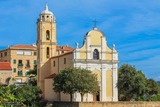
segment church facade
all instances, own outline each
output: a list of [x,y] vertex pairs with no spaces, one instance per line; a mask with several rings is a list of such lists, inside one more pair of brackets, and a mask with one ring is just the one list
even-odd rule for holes
[[[53,101],[70,101],[70,99],[69,95],[62,93],[55,93],[53,89],[53,79],[56,74],[67,67],[77,67],[84,68],[90,70],[95,74],[97,74],[97,78],[99,85],[100,89],[99,93],[95,95],[89,93],[85,95],[83,99],[88,102],[91,101],[118,101],[118,91],[117,87],[118,75],[118,53],[115,49],[115,45],[111,48],[108,47],[106,39],[104,33],[97,28],[95,26],[93,29],[86,33],[84,40],[83,45],[79,47],[78,43],[76,43],[76,48],[74,49],[68,46],[57,46],[56,33],[56,22],[55,17],[52,12],[48,11],[48,7],[46,4],[45,10],[41,12],[37,23],[37,57],[38,80],[38,84],[42,90],[44,96],[46,100]],[[75,93],[73,96],[73,101],[80,101],[81,97],[79,93]]]

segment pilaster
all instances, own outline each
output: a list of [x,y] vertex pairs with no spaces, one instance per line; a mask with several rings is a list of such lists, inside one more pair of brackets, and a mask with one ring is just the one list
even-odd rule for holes
[[87,59],[91,59],[90,50],[90,36],[88,36],[90,35],[86,36],[86,45],[87,51],[86,49],[87,53]]
[[101,54],[102,58],[100,59],[105,60],[105,56],[106,52],[105,54],[106,50],[106,41],[104,36],[102,36],[101,39],[102,43],[101,41],[101,52],[102,56]]
[[101,67],[101,101],[106,101],[106,87],[107,89],[106,84],[106,73],[105,69]]
[[112,77],[113,81],[113,101],[118,101],[118,89],[117,85],[118,81],[118,73],[117,64],[113,64],[112,70],[113,74],[113,79]]

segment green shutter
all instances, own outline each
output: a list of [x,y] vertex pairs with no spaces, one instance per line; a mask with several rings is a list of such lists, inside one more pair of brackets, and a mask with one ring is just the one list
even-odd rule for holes
[[23,75],[22,71],[18,71],[18,76],[23,76]]
[[14,64],[16,64],[16,60],[14,58],[13,63]]
[[16,68],[14,68],[13,70],[14,74],[16,72]]
[[27,70],[26,75],[27,76],[31,75],[30,74]]
[[37,63],[37,61],[35,59],[34,62],[35,66]]

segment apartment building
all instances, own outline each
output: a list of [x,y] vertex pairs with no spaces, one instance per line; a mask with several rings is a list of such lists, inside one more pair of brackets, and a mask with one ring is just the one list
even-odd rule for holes
[[[26,81],[29,76],[28,72],[29,70],[34,68],[34,67],[37,63],[37,47],[34,45],[16,44],[18,45],[10,46],[8,48],[0,50],[0,61],[3,62],[9,62],[12,68],[12,72],[11,75],[12,79],[16,81],[14,82],[26,82]],[[72,50],[74,49],[70,47],[66,45],[67,46],[56,46],[56,54],[58,55]]]
[[26,81],[29,76],[28,70],[29,72],[29,70],[34,68],[34,67],[37,63],[37,50],[35,45],[27,45],[22,44],[18,45],[10,46],[8,48],[1,50],[0,51],[0,61],[3,62],[9,62],[11,64],[12,70],[12,76],[11,76],[15,81],[16,82],[26,82]]

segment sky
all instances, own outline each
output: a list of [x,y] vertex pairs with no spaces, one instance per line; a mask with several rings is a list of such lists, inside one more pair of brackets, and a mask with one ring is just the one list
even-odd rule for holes
[[127,63],[135,66],[137,70],[141,70],[145,74],[147,78],[152,78],[160,82],[160,0],[0,0],[0,49],[3,49],[11,45],[20,44],[36,44],[36,23],[38,18],[41,11],[43,11],[46,3],[48,4],[49,8],[53,13],[56,18],[57,26],[57,37],[58,45],[68,45],[74,47],[76,42],[82,45],[85,34],[93,28],[94,24],[93,20],[97,19],[97,28],[105,34],[107,41],[108,46],[111,48],[113,43],[116,45],[116,49],[119,54],[119,59],[120,61],[119,66]]

